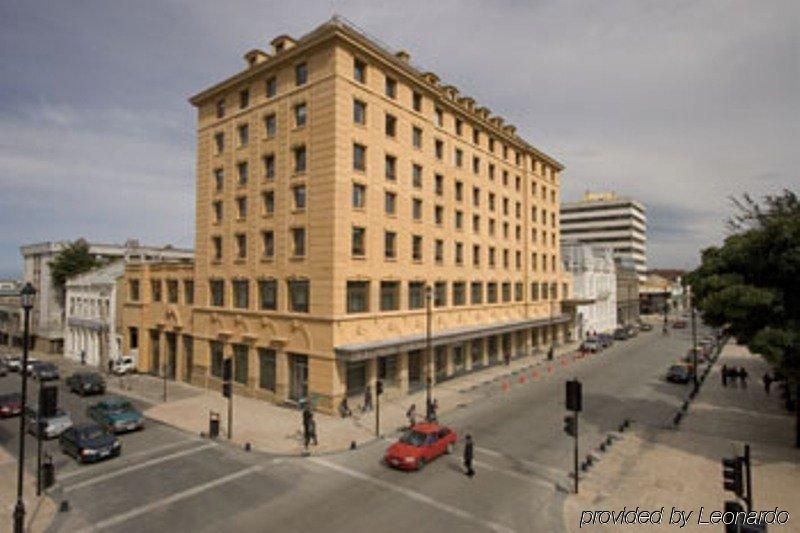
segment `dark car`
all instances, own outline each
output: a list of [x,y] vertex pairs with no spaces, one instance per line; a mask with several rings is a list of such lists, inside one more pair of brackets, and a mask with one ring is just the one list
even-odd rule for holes
[[672,365],[667,372],[666,379],[668,382],[685,384],[691,380],[691,374],[687,367],[683,365]]
[[0,418],[6,418],[20,415],[22,406],[21,397],[20,393],[7,393],[9,394],[0,395]]
[[109,397],[92,406],[87,409],[87,416],[103,427],[114,433],[143,429],[144,425],[144,416],[129,401],[123,398],[115,397]]
[[673,329],[685,329],[687,326],[687,321],[682,319],[678,319],[678,320],[673,321],[672,325]]
[[83,396],[91,394],[104,394],[106,389],[106,385],[105,381],[101,375],[95,372],[78,372],[66,378],[66,384],[70,391]]
[[7,368],[6,364],[4,360],[0,360],[0,377],[4,377],[6,376],[8,371]]
[[63,453],[73,457],[80,463],[94,462],[121,455],[121,443],[117,438],[95,423],[70,427],[59,436],[59,444]]
[[615,340],[626,340],[630,337],[626,329],[622,328],[618,328],[614,330],[613,336]]
[[610,334],[602,333],[597,334],[597,339],[600,344],[601,348],[604,349],[610,347],[613,343],[614,337]]
[[639,327],[633,324],[629,324],[625,326],[625,328],[626,332],[630,338],[632,338],[639,334]]
[[653,328],[652,324],[644,322],[640,322],[639,325],[641,331],[651,331]]
[[60,376],[58,368],[55,364],[47,362],[35,362],[32,367],[31,374],[33,378],[42,381],[58,380]]

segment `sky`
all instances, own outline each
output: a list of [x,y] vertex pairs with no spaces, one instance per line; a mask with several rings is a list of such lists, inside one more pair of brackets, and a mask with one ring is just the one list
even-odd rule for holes
[[336,12],[394,49],[406,49],[414,62],[517,126],[520,136],[566,165],[562,177],[562,200],[575,200],[588,190],[612,191],[638,199],[648,207],[648,267],[692,268],[699,260],[699,250],[725,238],[725,218],[733,212],[729,197],[747,192],[757,197],[800,186],[800,3],[792,1],[583,0],[475,1],[240,1],[210,2],[167,0],[48,2],[0,2],[0,277],[21,275],[20,244],[83,237],[91,241],[123,243],[129,237],[151,245],[194,246],[195,112],[186,98],[243,69],[242,54],[253,48],[267,49],[275,35],[304,35]]

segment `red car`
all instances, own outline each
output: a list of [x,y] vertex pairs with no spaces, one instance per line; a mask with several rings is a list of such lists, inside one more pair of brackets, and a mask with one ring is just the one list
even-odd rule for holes
[[0,418],[6,418],[20,415],[21,411],[21,397],[19,393],[11,393],[0,396]]
[[419,423],[406,430],[402,437],[388,448],[383,459],[387,465],[403,470],[419,470],[440,455],[451,453],[457,440],[457,435],[453,430],[435,423]]

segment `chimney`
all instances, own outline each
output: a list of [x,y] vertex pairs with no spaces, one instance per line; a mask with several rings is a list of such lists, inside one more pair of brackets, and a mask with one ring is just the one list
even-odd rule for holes
[[395,57],[405,63],[409,63],[410,61],[410,56],[405,50],[401,50],[397,52],[396,51]]
[[246,53],[244,56],[245,61],[248,68],[251,68],[269,59],[269,55],[265,52],[257,49],[253,49]]

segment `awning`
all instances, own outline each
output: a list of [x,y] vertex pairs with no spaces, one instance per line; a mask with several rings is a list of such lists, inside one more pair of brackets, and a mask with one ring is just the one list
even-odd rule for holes
[[[567,314],[562,314],[551,318],[527,319],[474,326],[463,327],[440,331],[434,331],[431,336],[431,345],[436,346],[465,341],[481,337],[512,332],[528,328],[567,323],[572,318]],[[411,351],[425,348],[426,342],[425,333],[367,342],[342,345],[334,348],[336,356],[350,362],[360,361],[382,356],[395,354],[401,351]]]

